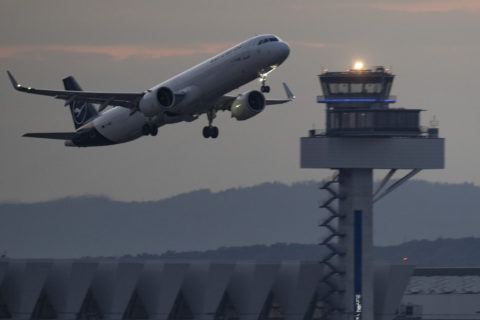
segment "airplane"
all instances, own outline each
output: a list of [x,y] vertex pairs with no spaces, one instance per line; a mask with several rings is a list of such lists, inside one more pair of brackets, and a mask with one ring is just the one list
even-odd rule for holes
[[[288,58],[290,50],[290,46],[272,33],[253,37],[143,92],[124,93],[83,91],[75,79],[71,76],[63,79],[65,91],[37,89],[20,85],[8,70],[7,73],[14,88],[21,92],[49,96],[65,101],[65,106],[69,105],[76,131],[72,132],[25,133],[24,137],[64,140],[66,146],[79,147],[102,146],[128,142],[147,135],[156,136],[160,126],[184,121],[189,122],[196,120],[203,114],[207,114],[208,126],[203,127],[203,137],[208,138],[218,138],[219,129],[212,125],[218,111],[230,111],[233,118],[242,121],[257,115],[264,110],[266,105],[282,104],[291,101],[295,98],[288,86],[283,83],[287,98],[283,100],[266,100],[263,93],[270,93],[270,87],[266,85],[267,76]],[[261,82],[261,92],[253,90],[234,96],[224,95],[229,92],[258,78]],[[97,110],[94,104],[99,105]]]

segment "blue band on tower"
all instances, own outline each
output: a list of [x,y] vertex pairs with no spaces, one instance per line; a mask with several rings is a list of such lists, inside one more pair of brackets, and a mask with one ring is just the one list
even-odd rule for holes
[[378,99],[372,98],[374,99],[367,98],[361,99],[363,98],[350,99],[346,98],[342,99],[332,99],[334,98],[325,99],[321,98],[323,99],[317,99],[317,103],[337,102],[388,102],[393,103],[397,101],[394,99]]

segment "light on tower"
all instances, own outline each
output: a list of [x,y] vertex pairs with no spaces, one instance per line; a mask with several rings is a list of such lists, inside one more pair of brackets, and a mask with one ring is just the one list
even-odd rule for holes
[[363,70],[364,66],[363,62],[361,61],[356,61],[354,65],[354,70]]

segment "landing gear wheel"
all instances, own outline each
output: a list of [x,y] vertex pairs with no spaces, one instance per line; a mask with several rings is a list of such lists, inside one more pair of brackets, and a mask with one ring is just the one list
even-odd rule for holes
[[146,136],[150,134],[150,126],[147,124],[145,124],[142,128],[142,134]]
[[214,139],[218,137],[219,132],[218,127],[211,126],[208,126],[204,127],[202,132],[204,138],[212,138]]
[[219,131],[218,127],[211,127],[210,134],[211,132],[211,138],[216,139],[218,137]]
[[207,126],[203,128],[203,137],[206,138],[210,138],[211,134],[211,130],[209,129],[212,128]]
[[145,135],[149,135],[156,136],[158,132],[158,128],[157,127],[153,125],[145,124],[142,128],[142,134]]
[[268,86],[262,85],[261,90],[261,92],[265,93],[269,93],[270,91],[270,87]]

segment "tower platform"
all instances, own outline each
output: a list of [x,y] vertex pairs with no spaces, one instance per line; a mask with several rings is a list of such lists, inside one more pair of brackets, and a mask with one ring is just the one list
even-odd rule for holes
[[364,168],[387,169],[442,169],[444,166],[444,139],[431,137],[391,137],[387,138],[383,137],[335,137],[325,135],[309,136],[301,138],[301,168]]

